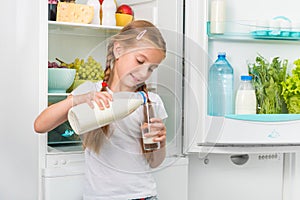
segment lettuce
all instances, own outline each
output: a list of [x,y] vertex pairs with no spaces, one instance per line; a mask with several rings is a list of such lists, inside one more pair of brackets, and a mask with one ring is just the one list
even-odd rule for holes
[[253,85],[255,89],[256,93],[257,103],[257,114],[278,114],[282,113],[286,105],[284,100],[282,96],[282,84],[285,80],[287,67],[288,65],[288,60],[284,59],[283,61],[279,60],[279,56],[272,59],[271,63],[266,60],[262,55],[257,55],[255,63],[248,64],[248,70],[249,74],[253,77]]
[[292,70],[292,74],[287,76],[286,80],[282,82],[283,89],[282,91],[282,95],[284,99],[288,109],[289,113],[294,114],[300,114],[300,59],[297,60],[293,62],[296,67]]

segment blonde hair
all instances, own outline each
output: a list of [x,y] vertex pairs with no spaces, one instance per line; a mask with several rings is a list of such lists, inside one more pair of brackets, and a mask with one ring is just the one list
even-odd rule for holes
[[[165,58],[166,52],[166,44],[160,31],[151,23],[147,21],[143,20],[135,20],[130,23],[126,26],[117,34],[111,37],[107,47],[106,68],[105,68],[103,81],[107,82],[109,85],[113,75],[112,71],[112,67],[116,59],[113,50],[115,42],[119,42],[124,49],[128,50],[139,47],[143,44],[150,45],[162,51]],[[83,147],[91,149],[94,153],[99,153],[101,145],[104,139],[104,137],[108,137],[109,129],[109,125],[103,127],[85,134],[83,138]],[[146,84],[137,87],[136,91],[143,91],[148,93],[148,90]],[[102,91],[106,91],[106,87],[102,87]],[[148,99],[149,103],[151,101]]]

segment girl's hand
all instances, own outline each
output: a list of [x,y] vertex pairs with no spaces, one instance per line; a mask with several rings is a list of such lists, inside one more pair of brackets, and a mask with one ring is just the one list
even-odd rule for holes
[[151,124],[151,128],[155,128],[153,129],[157,130],[157,134],[154,136],[153,141],[156,142],[160,142],[160,146],[163,147],[165,146],[166,142],[166,127],[162,120],[163,119],[157,118],[151,118],[150,120]]
[[110,106],[109,102],[112,101],[112,95],[107,92],[95,92],[93,91],[85,94],[73,96],[73,106],[75,106],[79,104],[86,103],[92,108],[94,108],[94,104],[91,102],[95,102],[99,107],[102,111],[105,107],[107,108],[111,107]]

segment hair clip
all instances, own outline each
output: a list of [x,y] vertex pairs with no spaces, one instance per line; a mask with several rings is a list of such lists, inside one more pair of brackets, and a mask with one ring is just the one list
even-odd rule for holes
[[137,41],[138,40],[140,40],[144,35],[147,31],[146,29],[142,31],[136,36]]

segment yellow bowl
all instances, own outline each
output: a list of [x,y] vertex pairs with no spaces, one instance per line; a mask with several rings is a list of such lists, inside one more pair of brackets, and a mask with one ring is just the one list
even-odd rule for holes
[[133,20],[133,16],[128,14],[115,13],[117,14],[115,14],[116,20],[116,25],[119,26],[125,26]]
[[95,82],[102,81],[100,80],[84,80],[80,79],[78,80],[74,80],[73,84],[68,88],[67,92],[69,92],[69,93],[73,91],[75,89],[80,85],[87,81]]

